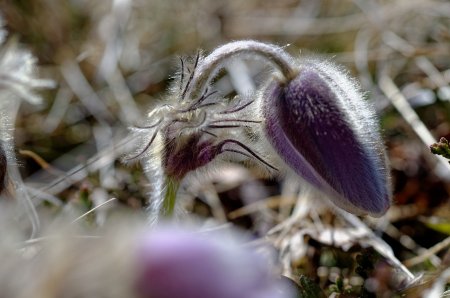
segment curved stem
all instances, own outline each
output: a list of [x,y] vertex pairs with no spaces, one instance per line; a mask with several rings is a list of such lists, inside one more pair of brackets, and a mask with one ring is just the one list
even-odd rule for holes
[[275,45],[249,40],[244,41],[239,41],[231,42],[220,47],[215,50],[202,61],[200,63],[190,83],[188,93],[188,97],[193,98],[199,97],[217,72],[227,59],[234,57],[237,55],[254,55],[265,58],[279,69],[287,81],[296,76],[296,70],[293,66],[293,58],[288,54],[282,48]]
[[161,212],[163,216],[169,218],[173,216],[176,201],[176,197],[177,193],[180,183],[181,182],[176,179],[169,176],[166,177],[165,186],[166,187],[163,204]]

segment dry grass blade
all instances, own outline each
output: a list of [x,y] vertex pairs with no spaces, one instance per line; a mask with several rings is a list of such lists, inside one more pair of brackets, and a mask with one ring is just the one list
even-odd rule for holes
[[[427,147],[431,144],[436,143],[437,141],[413,109],[392,80],[386,75],[382,75],[379,81],[379,86],[385,95],[392,103],[397,110],[411,127],[426,147]],[[441,179],[450,180],[450,165],[444,158],[434,155],[436,162],[435,172]]]
[[72,224],[77,222],[93,212],[98,209],[101,208],[106,205],[115,200],[116,200],[116,198],[112,198],[96,206],[83,214],[72,221]]
[[442,241],[431,247],[427,249],[419,255],[413,258],[409,259],[408,259],[403,262],[405,266],[410,267],[412,267],[421,263],[424,262],[429,259],[434,255],[447,248],[450,246],[450,237],[447,237]]

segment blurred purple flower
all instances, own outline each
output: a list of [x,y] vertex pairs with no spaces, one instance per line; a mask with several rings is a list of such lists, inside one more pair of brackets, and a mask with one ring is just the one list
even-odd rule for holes
[[329,194],[336,205],[348,211],[358,214],[368,214],[379,216],[385,213],[390,205],[390,184],[383,144],[380,137],[373,110],[365,100],[355,83],[348,78],[345,73],[329,63],[312,61],[300,65],[298,73],[293,79],[286,82],[273,82],[263,94],[263,113],[266,120],[265,125],[266,135],[277,152],[294,171],[312,185]]
[[154,231],[142,238],[141,246],[138,248],[139,276],[136,287],[139,297],[148,298],[213,298],[283,298],[294,297],[291,292],[281,280],[274,277],[266,259],[249,249],[244,247],[228,237],[218,237],[210,233],[194,233],[184,230],[179,230],[172,228],[168,228]]

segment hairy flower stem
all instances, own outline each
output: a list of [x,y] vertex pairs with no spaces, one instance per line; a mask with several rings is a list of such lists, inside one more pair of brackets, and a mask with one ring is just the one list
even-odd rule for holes
[[200,96],[218,71],[224,64],[227,59],[238,56],[261,57],[266,59],[277,67],[287,81],[293,78],[297,75],[297,70],[291,66],[294,59],[280,47],[250,40],[245,41],[237,41],[226,44],[216,49],[201,62],[196,70],[188,92],[191,98],[195,98]]
[[176,201],[176,197],[177,193],[180,183],[180,181],[176,179],[169,176],[167,176],[165,181],[165,185],[166,189],[163,204],[163,208],[161,212],[164,217],[169,218],[173,216]]
[[15,100],[4,101],[0,106],[1,110],[3,110],[4,114],[9,116],[6,122],[4,119],[0,129],[4,131],[2,132],[8,135],[3,141],[7,151],[7,169],[9,178],[9,182],[12,187],[15,196],[25,209],[31,223],[31,229],[32,227],[30,238],[34,238],[37,234],[40,228],[40,222],[36,210],[23,181],[17,165],[16,156],[14,152],[14,136],[13,138],[14,125],[20,106],[20,101]]

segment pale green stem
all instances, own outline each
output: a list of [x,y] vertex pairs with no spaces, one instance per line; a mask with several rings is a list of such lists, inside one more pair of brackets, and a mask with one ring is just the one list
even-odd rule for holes
[[176,201],[176,197],[180,183],[180,181],[176,179],[169,176],[167,176],[165,181],[165,185],[166,189],[163,204],[162,215],[165,217],[169,218],[173,216]]

